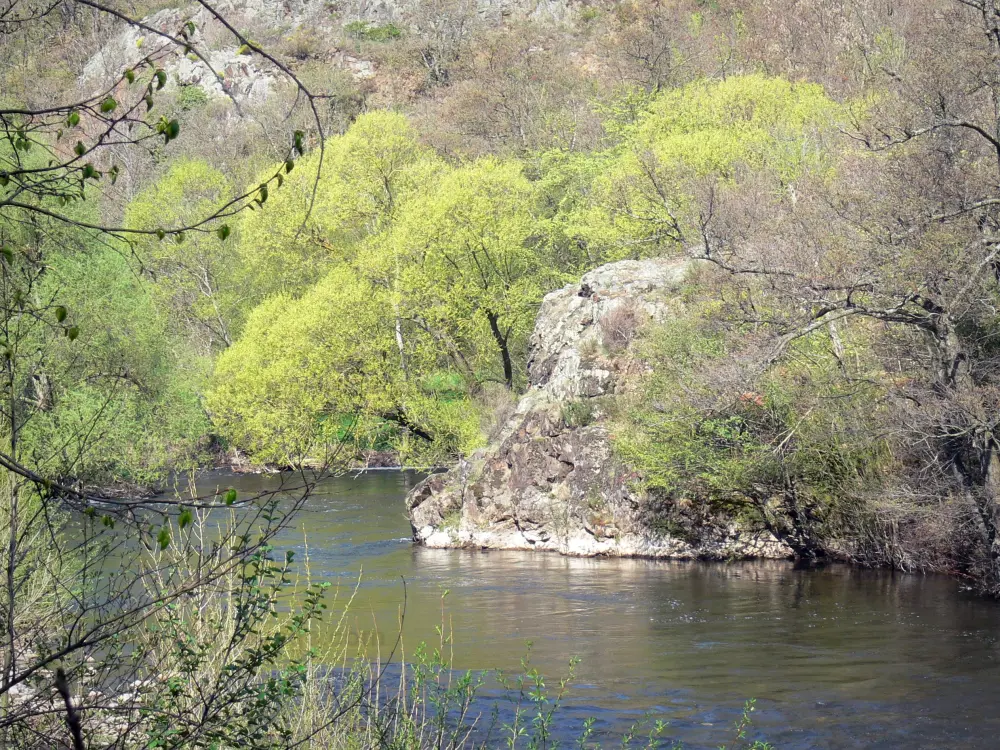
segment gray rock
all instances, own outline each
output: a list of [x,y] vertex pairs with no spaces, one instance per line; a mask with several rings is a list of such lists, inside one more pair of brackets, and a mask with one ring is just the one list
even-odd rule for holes
[[[645,322],[664,319],[689,268],[687,261],[655,260],[611,263],[586,274],[580,282],[547,295],[540,308],[529,349],[529,389],[493,444],[474,453],[450,471],[428,477],[408,495],[407,506],[415,541],[429,547],[470,547],[554,551],[569,555],[723,559],[790,556],[790,550],[768,533],[740,528],[729,519],[695,516],[691,509],[652,507],[652,501],[635,488],[635,476],[616,462],[601,408],[602,400],[627,388],[633,374],[644,367],[631,352],[631,334]],[[574,404],[583,418],[570,419]]]
[[[82,90],[96,93],[148,55],[155,55],[170,78],[170,85],[199,85],[212,97],[233,99],[237,102],[265,100],[282,74],[274,66],[256,56],[239,56],[234,38],[204,7],[194,5],[180,8],[167,8],[142,19],[146,27],[177,38],[185,23],[192,20],[197,27],[192,41],[208,62],[182,55],[171,42],[152,32],[123,25],[122,30],[89,59],[80,78]],[[290,34],[300,29],[307,29],[328,38],[338,36],[344,24],[354,21],[365,21],[375,25],[394,23],[405,26],[410,15],[417,7],[418,0],[224,0],[215,6],[221,15],[252,38],[258,33],[270,34],[277,30]],[[513,14],[556,20],[567,19],[572,7],[570,0],[475,0],[479,15],[488,22],[496,23]],[[324,59],[332,65],[341,67],[359,81],[376,76],[375,63],[352,56],[343,50],[332,47],[324,51]]]

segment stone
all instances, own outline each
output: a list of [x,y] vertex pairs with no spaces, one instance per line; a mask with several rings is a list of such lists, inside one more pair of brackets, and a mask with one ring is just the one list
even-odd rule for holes
[[[664,529],[662,508],[655,508],[635,487],[635,476],[615,460],[600,401],[626,391],[643,367],[633,354],[630,335],[610,339],[616,351],[609,351],[609,324],[619,320],[635,326],[665,319],[691,266],[687,260],[656,259],[612,263],[589,272],[577,283],[546,295],[540,307],[529,346],[528,374],[530,386],[493,443],[471,455],[449,471],[429,476],[409,493],[406,506],[416,542],[431,547],[463,547],[554,551],[567,555],[718,559],[790,556],[791,550],[764,531],[741,528],[728,518],[699,518],[688,504],[668,509],[670,522]],[[581,419],[566,418],[572,408],[578,409]]]

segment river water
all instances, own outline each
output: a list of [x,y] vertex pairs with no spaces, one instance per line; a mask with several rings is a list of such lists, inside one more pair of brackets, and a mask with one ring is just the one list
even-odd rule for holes
[[[281,543],[309,554],[313,574],[339,585],[343,597],[364,570],[351,614],[358,628],[378,631],[383,644],[394,642],[406,585],[404,642],[410,649],[421,640],[436,641],[445,590],[444,615],[455,630],[454,666],[459,669],[517,668],[530,640],[533,663],[552,678],[564,673],[571,656],[581,657],[568,705],[557,726],[568,745],[586,716],[595,715],[602,732],[621,732],[647,711],[671,722],[667,735],[692,747],[715,747],[725,742],[746,698],[757,698],[753,735],[785,748],[1000,748],[1000,606],[963,593],[952,579],[858,570],[842,566],[800,571],[783,562],[725,564],[606,559],[578,559],[543,553],[426,549],[412,545],[401,499],[420,476],[402,472],[373,472],[327,480]],[[204,479],[251,493],[276,482],[274,477],[213,475]]]

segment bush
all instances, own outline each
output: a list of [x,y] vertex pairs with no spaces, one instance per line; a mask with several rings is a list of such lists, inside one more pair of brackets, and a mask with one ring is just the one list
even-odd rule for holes
[[601,339],[605,350],[610,354],[618,353],[628,348],[634,339],[641,323],[641,312],[634,303],[626,302],[616,307],[600,320]]
[[389,42],[402,37],[402,31],[399,27],[392,23],[388,23],[383,25],[375,26],[366,21],[359,20],[344,25],[344,31],[350,36],[358,40],[377,42]]
[[178,99],[181,110],[188,111],[202,107],[208,102],[208,96],[204,89],[199,85],[195,84],[181,86]]
[[581,399],[580,400],[570,401],[564,404],[562,408],[562,419],[566,426],[570,428],[574,428],[585,427],[593,423],[596,417],[596,409],[592,399]]
[[640,476],[653,494],[672,500],[683,500],[713,513],[722,513],[761,525],[802,557],[823,556],[828,545],[857,521],[859,498],[876,495],[891,459],[885,437],[872,422],[884,407],[878,373],[868,369],[868,346],[864,338],[845,339],[859,372],[843,375],[829,346],[818,339],[800,340],[773,368],[759,366],[768,352],[755,349],[754,340],[741,332],[721,331],[716,320],[693,313],[653,330],[643,352],[651,370],[642,390],[630,398],[631,404],[616,431],[615,450]]

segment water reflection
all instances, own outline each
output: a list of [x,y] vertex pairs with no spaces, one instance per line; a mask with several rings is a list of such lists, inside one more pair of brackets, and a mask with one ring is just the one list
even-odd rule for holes
[[[399,472],[378,472],[326,482],[300,518],[300,532],[286,535],[282,542],[305,553],[304,530],[314,574],[348,586],[365,570],[354,608],[358,628],[377,628],[383,642],[395,638],[406,580],[405,642],[434,639],[442,617],[441,594],[448,590],[446,614],[456,633],[455,661],[458,668],[516,668],[529,640],[533,642],[533,660],[548,673],[561,673],[572,654],[581,656],[575,707],[566,721],[573,725],[592,712],[601,716],[600,726],[620,728],[646,710],[668,715],[674,736],[695,747],[721,742],[718,727],[733,722],[745,697],[758,697],[758,727],[766,738],[784,748],[885,748],[994,747],[1000,735],[998,633],[1000,610],[995,604],[962,595],[951,580],[836,567],[800,571],[783,562],[724,565],[562,557],[558,555],[413,548],[400,498],[419,477]],[[266,477],[212,478],[250,492],[277,480]]]

